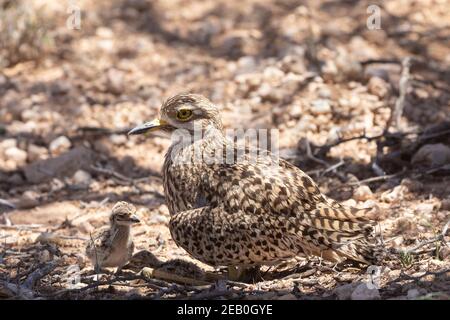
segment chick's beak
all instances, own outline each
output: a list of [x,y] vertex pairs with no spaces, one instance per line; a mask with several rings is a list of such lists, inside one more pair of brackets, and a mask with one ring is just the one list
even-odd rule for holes
[[139,223],[140,221],[140,220],[136,215],[132,215],[130,218],[130,221],[134,223]]
[[167,122],[161,119],[155,119],[155,120],[145,123],[134,128],[128,132],[128,135],[136,135],[158,130],[162,127],[167,125]]

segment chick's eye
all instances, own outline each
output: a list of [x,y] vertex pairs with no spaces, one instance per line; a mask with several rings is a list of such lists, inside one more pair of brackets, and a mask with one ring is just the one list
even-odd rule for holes
[[181,109],[177,112],[176,116],[178,120],[185,121],[189,119],[192,115],[192,111],[188,109]]

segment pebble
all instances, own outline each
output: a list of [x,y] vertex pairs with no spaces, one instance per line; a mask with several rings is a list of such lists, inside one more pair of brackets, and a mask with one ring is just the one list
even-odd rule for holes
[[27,159],[27,152],[23,150],[16,147],[11,147],[7,149],[6,149],[4,153],[7,159],[11,160],[15,162],[17,166],[20,166],[25,164]]
[[432,213],[434,209],[434,205],[431,203],[419,203],[415,209],[415,211],[424,215],[428,215]]
[[22,209],[31,208],[37,206],[39,203],[39,195],[37,192],[30,190],[26,190],[28,191],[25,191],[20,199],[19,204],[18,202],[18,207]]
[[334,290],[334,294],[337,296],[338,300],[350,300],[351,298],[352,293],[354,290],[356,286],[357,285],[353,283],[349,283],[338,287]]
[[240,74],[250,73],[255,71],[257,64],[255,58],[252,56],[244,56],[239,59],[237,63],[238,67],[237,71],[239,75]]
[[43,160],[48,158],[48,153],[47,148],[39,146],[32,144],[30,144],[27,149],[28,153],[28,158],[30,162],[36,161],[39,160]]
[[391,190],[388,190],[381,195],[381,200],[388,203],[392,203],[393,202],[402,200],[407,189],[406,187],[402,185],[399,185],[395,187]]
[[71,142],[68,138],[64,136],[60,136],[52,141],[49,146],[49,149],[52,155],[55,156],[59,155],[69,150],[71,146]]
[[51,256],[49,251],[46,249],[44,250],[39,252],[38,257],[38,259],[40,263],[44,263],[49,261],[51,260]]
[[373,198],[373,194],[371,190],[368,186],[364,185],[361,185],[355,190],[353,196],[355,200],[360,201],[365,201]]
[[381,297],[379,293],[379,290],[375,288],[371,289],[368,288],[367,284],[363,283],[360,283],[352,293],[351,296],[351,300],[379,300]]
[[5,150],[9,148],[16,147],[17,147],[17,141],[18,140],[10,138],[12,139],[6,139],[0,142],[0,150]]
[[442,199],[441,205],[441,209],[444,210],[450,210],[450,199],[444,199],[443,201]]
[[74,183],[74,184],[79,185],[77,186],[87,187],[91,184],[92,180],[92,178],[91,174],[83,170],[77,170],[73,176],[72,178]]
[[412,158],[411,163],[414,165],[419,165],[427,167],[436,167],[444,165],[450,163],[450,147],[447,146],[441,143],[436,144],[428,144],[421,147],[415,154]]
[[450,247],[442,246],[439,253],[439,257],[443,260],[450,259]]
[[418,289],[410,289],[409,291],[408,289],[407,295],[407,299],[411,299],[409,300],[415,299],[420,296],[420,293]]
[[122,145],[126,143],[127,141],[127,137],[124,135],[116,134],[114,134],[110,136],[109,139],[114,145]]
[[370,93],[380,98],[382,98],[386,97],[389,92],[389,84],[383,79],[379,77],[371,77],[368,83],[368,89]]
[[331,112],[331,106],[329,100],[325,99],[318,99],[311,102],[311,112],[317,114],[322,114]]

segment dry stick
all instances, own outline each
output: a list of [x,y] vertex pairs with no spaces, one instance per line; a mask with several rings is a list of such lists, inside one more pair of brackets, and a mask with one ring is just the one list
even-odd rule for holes
[[366,183],[381,181],[388,180],[399,176],[405,172],[402,172],[404,171],[393,174],[380,176],[373,177],[366,179],[354,182],[350,182],[346,185],[352,186],[359,185]]
[[[50,297],[54,297],[69,293],[80,293],[86,291],[90,289],[96,289],[100,286],[109,285],[115,285],[115,282],[124,281],[138,280],[140,279],[145,280],[142,276],[138,275],[134,275],[130,276],[122,276],[118,277],[116,276],[108,280],[104,281],[97,281],[82,288],[70,289],[64,289],[45,296]],[[161,288],[155,285],[149,284],[147,285],[151,287],[154,286],[157,290]]]
[[444,226],[440,234],[435,237],[432,238],[422,242],[415,246],[409,249],[405,250],[401,250],[399,251],[408,254],[417,254],[417,250],[421,248],[426,245],[434,243],[438,241],[444,241],[444,238],[450,225],[450,219]]
[[[42,267],[37,269],[30,273],[30,274],[25,281],[23,285],[18,284],[20,283],[15,284],[5,281],[1,282],[3,286],[16,295],[20,296],[21,298],[28,299],[32,299],[35,297],[35,293],[33,292],[33,288],[36,283],[42,278],[47,275],[54,270],[57,266],[59,261],[57,260],[53,260]],[[16,279],[19,281],[19,278]]]
[[89,233],[91,242],[94,247],[95,259],[95,268],[96,276],[96,281],[99,282],[99,271],[100,267],[98,263],[98,261],[97,248],[94,240],[92,236],[92,233]]
[[28,289],[32,290],[32,289],[38,280],[39,280],[54,270],[58,265],[59,260],[58,259],[50,262],[41,268],[39,268],[31,273],[27,278],[24,283],[23,286]]
[[94,172],[107,175],[112,176],[126,183],[131,184],[138,183],[147,180],[151,178],[158,180],[162,180],[160,176],[156,174],[141,178],[135,179],[124,176],[124,175],[113,170],[98,167],[91,165],[91,167],[90,167]]
[[0,224],[0,229],[4,229],[19,230],[29,230],[36,229],[44,227],[45,226],[37,224],[33,224],[25,225],[26,224],[8,225]]
[[146,267],[141,270],[140,274],[146,279],[157,279],[174,282],[189,285],[198,286],[207,285],[211,283],[209,282],[195,279],[182,276],[172,273],[167,272],[162,270]]
[[307,155],[307,158],[325,166],[329,166],[329,165],[326,161],[316,158],[312,153],[310,143],[308,139],[305,139],[305,143]]

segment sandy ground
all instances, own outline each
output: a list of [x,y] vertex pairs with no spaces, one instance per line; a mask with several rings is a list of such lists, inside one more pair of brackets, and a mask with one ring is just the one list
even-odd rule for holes
[[[74,1],[82,9],[81,30],[66,28],[67,8],[55,1],[34,12],[40,27],[22,31],[34,39],[42,36],[42,41],[23,49],[29,56],[19,61],[7,60],[11,53],[0,51],[3,65],[0,71],[0,200],[0,298],[121,299],[142,298],[307,299],[448,299],[450,295],[450,261],[449,236],[442,233],[450,217],[450,39],[449,1],[385,1],[381,7],[381,29],[369,30],[366,26],[368,1],[153,1],[135,0],[111,1]],[[373,217],[379,221],[384,240],[392,253],[380,269],[380,277],[374,280],[378,289],[368,290],[369,274],[364,266],[343,265],[336,267],[317,258],[302,258],[262,271],[262,280],[244,284],[213,280],[213,276],[224,276],[224,270],[211,268],[191,259],[184,250],[175,245],[168,229],[169,214],[164,199],[160,170],[170,140],[160,137],[126,137],[127,129],[153,118],[163,100],[178,92],[193,92],[203,94],[219,105],[227,128],[278,129],[280,154],[311,175],[324,193],[349,205],[375,208]],[[107,223],[111,207],[121,199],[135,204],[142,223],[133,229],[137,252],[147,250],[154,259],[142,266],[158,266],[157,260],[184,259],[203,269],[200,277],[205,283],[177,284],[159,279],[143,279],[131,268],[117,279],[112,273],[102,275],[99,284],[94,281],[92,267],[83,255],[85,242],[91,232]],[[405,99],[399,123],[390,123],[391,112],[402,95]],[[192,275],[192,265],[175,268],[175,273]],[[408,56],[413,57],[411,67],[406,69],[402,64]],[[47,271],[39,277],[36,270]]]

